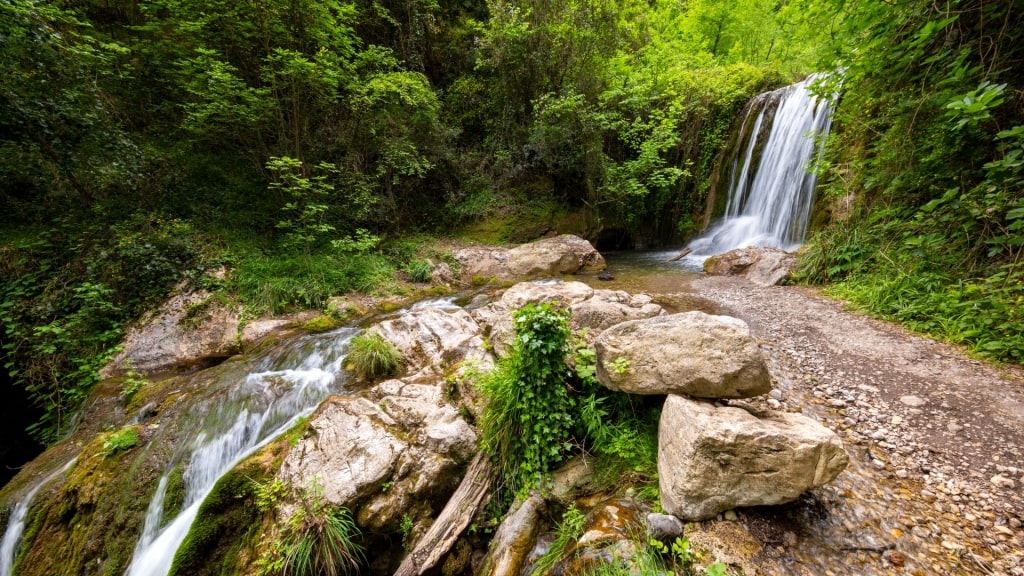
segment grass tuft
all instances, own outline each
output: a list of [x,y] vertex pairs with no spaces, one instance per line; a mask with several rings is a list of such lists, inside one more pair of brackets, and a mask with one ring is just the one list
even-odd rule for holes
[[382,377],[396,375],[403,362],[401,355],[394,345],[377,332],[368,332],[352,338],[350,351],[346,361],[346,367],[360,377],[371,380]]

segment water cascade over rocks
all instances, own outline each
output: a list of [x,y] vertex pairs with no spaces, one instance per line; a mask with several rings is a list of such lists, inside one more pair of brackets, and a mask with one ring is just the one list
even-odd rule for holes
[[0,576],[11,576],[13,569],[16,552],[22,536],[29,507],[37,493],[49,483],[68,470],[75,463],[74,458],[58,470],[46,476],[27,492],[23,498],[16,504],[8,522],[8,526],[0,543]]
[[354,330],[347,330],[324,337],[310,337],[299,341],[300,349],[290,349],[280,358],[268,357],[236,387],[213,397],[197,412],[205,414],[187,446],[184,504],[181,511],[169,521],[162,517],[169,478],[178,462],[173,462],[161,479],[147,512],[142,534],[136,545],[127,576],[161,576],[168,573],[175,554],[187,535],[203,501],[213,488],[218,479],[244,458],[286,430],[300,417],[309,414],[335,388],[334,384],[342,372],[341,363]]
[[832,102],[818,100],[807,88],[817,77],[813,76],[800,83],[757,96],[749,105],[739,136],[746,136],[733,159],[729,178],[728,201],[723,218],[707,232],[688,246],[693,250],[690,258],[699,260],[737,248],[752,246],[767,246],[791,250],[799,246],[805,239],[816,179],[808,170],[808,165],[830,129]]

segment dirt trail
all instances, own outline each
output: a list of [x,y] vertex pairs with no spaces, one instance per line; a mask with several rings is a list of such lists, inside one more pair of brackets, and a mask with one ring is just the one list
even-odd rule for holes
[[767,573],[816,574],[1024,574],[1024,371],[1019,367],[996,367],[971,359],[954,347],[910,334],[902,328],[846,311],[842,303],[825,299],[809,289],[797,287],[760,287],[734,277],[703,277],[691,282],[690,291],[714,310],[746,320],[760,340],[779,389],[763,402],[774,408],[807,413],[841,435],[852,458],[850,469],[815,495],[817,502],[806,502],[783,513],[751,511],[740,514],[749,531],[767,544],[762,566]]

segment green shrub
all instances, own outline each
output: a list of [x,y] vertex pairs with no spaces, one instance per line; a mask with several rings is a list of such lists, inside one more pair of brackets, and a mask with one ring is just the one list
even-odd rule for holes
[[571,446],[570,440],[574,419],[575,400],[569,393],[567,381],[570,375],[566,361],[569,331],[568,325],[569,311],[546,304],[530,303],[513,314],[516,337],[510,354],[498,362],[498,367],[481,379],[480,386],[487,399],[481,423],[483,445],[497,462],[507,487],[514,493],[530,489],[560,461]]
[[360,377],[370,379],[395,375],[403,363],[403,359],[394,345],[377,332],[368,332],[355,337],[351,340],[349,354],[346,360],[346,367]]

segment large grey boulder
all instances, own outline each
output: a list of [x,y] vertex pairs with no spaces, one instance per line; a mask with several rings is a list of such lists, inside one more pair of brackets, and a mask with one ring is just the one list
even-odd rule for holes
[[543,276],[547,277],[603,269],[605,265],[604,259],[588,241],[573,235],[562,235],[552,238],[548,238],[509,249],[496,247],[470,247],[457,250],[452,254],[460,265],[460,278],[465,283],[470,283],[477,279],[504,281],[522,278]]
[[662,506],[667,512],[685,520],[703,520],[737,507],[780,504],[796,500],[803,491],[818,487],[834,479],[847,466],[848,458],[841,441],[834,433],[815,421],[802,415],[779,412],[752,413],[740,407],[717,407],[711,403],[673,395],[667,398],[659,425],[659,446],[658,467]]
[[365,397],[333,396],[326,400],[310,418],[309,425],[313,432],[289,449],[278,475],[297,487],[317,487],[328,502],[355,510],[361,526],[377,530],[396,525],[412,506],[427,501],[442,505],[459,481],[459,470],[475,451],[477,438],[472,428],[459,414],[457,409],[445,401],[440,387],[389,380],[371,389]]
[[638,394],[685,394],[689,396],[708,398],[745,398],[767,393],[771,388],[770,376],[747,324],[739,319],[695,311],[620,323],[605,330],[594,342],[597,355],[597,379],[609,389]]
[[587,330],[587,338],[591,341],[608,328],[625,321],[649,318],[666,314],[665,310],[659,305],[654,303],[649,295],[642,294],[632,295],[624,291],[606,290],[595,290],[591,298],[571,305],[572,316],[571,320],[574,328]]
[[795,254],[774,247],[746,247],[732,250],[728,252],[708,258],[704,263],[704,271],[710,275],[743,276],[754,283],[763,286],[772,286],[790,277],[797,261]]

